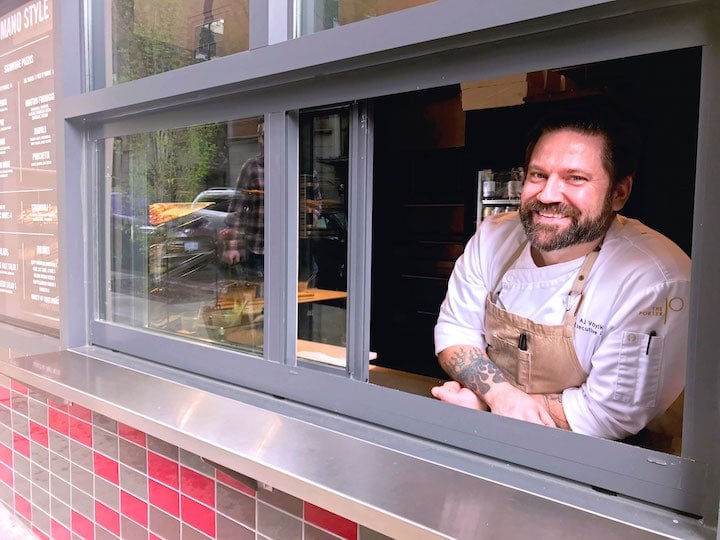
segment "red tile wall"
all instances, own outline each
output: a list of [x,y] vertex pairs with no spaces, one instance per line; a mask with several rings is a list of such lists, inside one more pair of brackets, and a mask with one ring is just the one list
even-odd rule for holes
[[59,399],[0,375],[0,500],[40,538],[58,540],[80,538],[89,540],[136,539],[196,540],[222,538],[239,540],[260,538],[292,540],[302,537],[313,540],[380,540],[386,537],[335,514],[278,490],[258,490],[206,463],[198,456],[77,404],[66,405]]
[[98,525],[108,531],[116,535],[120,535],[120,514],[96,500],[95,503],[95,520]]

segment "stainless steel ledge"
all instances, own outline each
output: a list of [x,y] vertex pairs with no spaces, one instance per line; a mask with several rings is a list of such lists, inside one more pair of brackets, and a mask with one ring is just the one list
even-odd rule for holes
[[[169,368],[157,375],[131,368],[138,359],[129,359],[126,365],[117,364],[118,353],[87,348],[89,352],[64,351],[1,361],[0,371],[10,377],[38,389],[89,408],[193,452],[205,458],[395,538],[557,538],[653,538],[657,537],[708,538],[709,533],[695,520],[629,503],[619,503],[607,496],[608,505],[629,504],[635,520],[625,521],[597,509],[584,508],[553,497],[553,490],[573,491],[557,479],[548,478],[535,484],[547,487],[533,492],[451,468],[406,450],[413,447],[427,451],[428,441],[413,440],[402,451],[380,443],[393,437],[358,437],[356,433],[330,429],[306,415],[298,418],[253,404],[252,392],[234,388],[240,398],[245,393],[249,400],[235,399],[171,379]],[[316,410],[318,418],[334,416]],[[507,470],[508,464],[494,464]],[[596,502],[605,495],[597,494]]]

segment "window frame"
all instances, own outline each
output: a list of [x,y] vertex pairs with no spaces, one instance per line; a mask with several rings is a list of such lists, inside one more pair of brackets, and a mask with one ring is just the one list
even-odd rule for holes
[[[720,225],[712,206],[720,202],[718,169],[712,158],[713,140],[720,140],[720,131],[709,119],[720,116],[719,62],[718,7],[704,1],[676,7],[673,2],[554,2],[545,8],[520,3],[460,1],[427,5],[246,52],[86,94],[66,95],[63,100],[65,170],[59,178],[83,178],[85,183],[62,183],[60,207],[65,210],[64,239],[81,233],[92,247],[97,241],[93,225],[103,215],[86,202],[95,200],[93,141],[114,135],[174,127],[266,114],[266,140],[273,148],[266,175],[297,178],[297,110],[374,97],[380,87],[386,93],[451,84],[455,82],[696,46],[703,47],[692,254],[700,254],[692,270],[690,341],[682,458],[541,427],[486,414],[479,422],[476,414],[423,398],[357,382],[368,371],[359,358],[367,358],[369,319],[371,186],[350,194],[350,223],[365,218],[366,228],[349,227],[348,254],[349,258],[348,345],[352,379],[297,367],[294,354],[296,321],[292,324],[297,268],[296,182],[269,182],[268,216],[284,210],[285,219],[266,222],[270,282],[284,284],[268,290],[265,361],[241,353],[94,320],[101,285],[93,269],[99,267],[91,249],[67,247],[61,254],[61,267],[71,269],[73,260],[84,260],[85,271],[72,276],[64,272],[61,339],[67,348],[90,346],[117,350],[175,368],[214,377],[224,373],[228,382],[423,437],[520,465],[717,521],[720,435],[702,429],[718,419],[718,366],[694,358],[712,359],[714,338],[711,321],[717,318],[718,292],[709,286],[720,271],[720,260],[709,231]],[[359,122],[351,131],[351,147],[372,156],[371,116],[367,114],[364,132]],[[356,178],[367,178],[373,167],[361,159],[354,165]],[[455,21],[452,13],[463,8],[486,19]],[[287,65],[287,59],[311,58],[299,67]],[[372,45],[364,44],[367,34],[384,36]],[[408,25],[389,38],[387,30],[397,24]],[[217,81],[208,89],[195,81]],[[82,325],[69,313],[82,313]],[[270,336],[284,335],[286,339],[273,341]]]

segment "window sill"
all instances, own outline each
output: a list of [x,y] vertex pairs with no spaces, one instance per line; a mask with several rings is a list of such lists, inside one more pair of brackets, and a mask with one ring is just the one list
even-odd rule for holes
[[[490,536],[528,537],[542,530],[544,535],[638,538],[647,537],[647,529],[682,538],[705,538],[708,532],[698,521],[647,505],[598,492],[581,485],[540,474],[297,404],[98,348],[88,347],[0,361],[0,372],[24,384],[91,409],[195,453],[210,461],[286,492],[390,536],[402,538],[468,538],[485,529]],[[462,471],[476,469],[479,462],[488,473],[482,477]],[[542,523],[527,519],[528,515],[540,516]]]

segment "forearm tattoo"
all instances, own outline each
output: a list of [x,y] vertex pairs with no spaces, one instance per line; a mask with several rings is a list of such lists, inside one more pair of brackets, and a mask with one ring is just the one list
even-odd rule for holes
[[490,389],[489,381],[496,383],[507,382],[502,372],[490,359],[485,356],[479,348],[473,347],[471,348],[460,348],[453,352],[449,359],[446,369],[451,377],[480,396],[484,396]]

